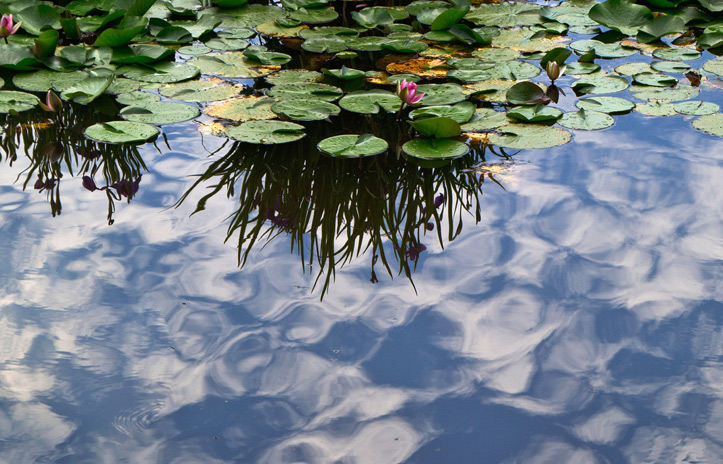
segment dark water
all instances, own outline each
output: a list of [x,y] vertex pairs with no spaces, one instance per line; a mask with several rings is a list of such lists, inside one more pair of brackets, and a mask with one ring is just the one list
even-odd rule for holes
[[318,268],[304,269],[285,232],[255,247],[239,270],[234,238],[225,243],[227,219],[239,203],[216,195],[203,211],[190,217],[204,189],[197,189],[178,209],[172,206],[208,165],[207,155],[223,141],[207,136],[202,147],[193,122],[166,127],[170,145],[144,146],[140,150],[148,169],[132,202],[117,202],[114,226],[107,226],[105,195],[84,190],[79,178],[63,178],[63,214],[52,218],[45,192],[22,188],[22,159],[0,170],[0,289],[0,462],[11,463],[50,462],[69,463],[723,463],[723,220],[723,141],[692,130],[684,117],[650,118],[633,114],[619,118],[612,130],[576,133],[574,143],[552,149],[521,152],[494,177],[507,189],[485,181],[480,199],[481,221],[464,214],[461,234],[442,247],[429,231],[411,283],[403,275],[390,279],[382,269],[372,285],[368,253],[339,268],[322,302],[319,287],[311,291]]

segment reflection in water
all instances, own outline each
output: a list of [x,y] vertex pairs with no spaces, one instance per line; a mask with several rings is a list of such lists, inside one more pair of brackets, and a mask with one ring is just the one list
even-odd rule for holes
[[7,163],[11,166],[17,162],[19,149],[29,159],[30,165],[22,172],[24,189],[30,184],[37,191],[46,192],[53,217],[62,213],[61,184],[64,175],[82,177],[83,186],[90,191],[104,191],[108,202],[107,218],[110,225],[114,223],[115,202],[125,198],[129,203],[138,190],[142,175],[147,169],[137,147],[129,144],[118,145],[97,143],[85,137],[84,130],[92,124],[115,119],[118,110],[117,104],[108,96],[94,103],[93,112],[86,107],[75,104],[67,104],[59,115],[65,124],[58,124],[55,119],[48,119],[47,113],[37,110],[19,115],[0,114],[0,123],[4,127],[0,144]]
[[[245,203],[208,201],[203,212],[188,218],[199,188],[176,211],[157,199],[190,187],[181,183],[187,174],[205,171],[202,151],[187,134],[192,124],[172,128],[187,153],[167,152],[155,159],[153,146],[139,149],[149,167],[138,196],[121,211],[113,228],[91,220],[90,197],[64,193],[77,213],[52,218],[36,194],[13,185],[16,173],[0,171],[3,183],[0,251],[7,264],[0,268],[0,460],[8,462],[293,463],[612,463],[723,462],[723,445],[719,437],[723,421],[723,313],[721,288],[723,256],[720,142],[701,133],[681,132],[679,121],[650,120],[633,115],[610,131],[576,135],[575,145],[518,154],[531,164],[517,170],[518,181],[485,190],[483,221],[457,235],[444,249],[416,226],[410,229],[428,248],[416,259],[415,288],[385,279],[371,287],[366,260],[348,262],[322,301],[301,287],[312,278],[289,270],[299,263],[284,240],[272,240],[248,254],[241,270],[216,226]],[[265,218],[269,207],[286,219],[301,210],[299,200],[315,201],[314,185],[276,174],[280,168],[267,168],[269,192],[257,185],[260,204],[246,206],[273,234],[284,234],[286,225]],[[441,171],[414,209],[414,225],[445,189]],[[427,170],[409,167],[395,172],[417,178],[410,185],[423,190]],[[454,207],[446,203],[433,232],[448,237],[447,215]],[[369,169],[393,170],[392,160],[362,160]],[[312,162],[342,176],[335,160],[319,158]],[[198,185],[220,184],[223,192],[232,184],[213,178]],[[660,134],[654,146],[638,134]],[[244,177],[252,173],[230,167],[228,173]],[[390,246],[387,256],[401,256]]]
[[318,266],[317,282],[323,277],[322,297],[328,288],[337,269],[365,252],[371,261],[371,283],[379,282],[374,266],[379,262],[391,277],[394,272],[403,273],[411,280],[413,270],[430,241],[452,241],[461,233],[464,215],[469,215],[478,223],[481,217],[480,198],[485,178],[500,184],[493,176],[493,167],[504,169],[505,165],[495,164],[483,169],[487,157],[504,159],[509,167],[512,158],[502,150],[497,151],[484,145],[478,145],[471,155],[458,160],[437,162],[417,161],[392,154],[350,160],[326,157],[308,143],[256,147],[235,142],[221,157],[213,162],[184,196],[181,202],[197,187],[209,184],[212,191],[199,200],[196,212],[203,210],[210,197],[224,191],[229,198],[238,195],[239,207],[230,217],[227,240],[237,235],[239,264],[245,263],[255,244],[285,234],[291,238],[291,247],[310,270]]

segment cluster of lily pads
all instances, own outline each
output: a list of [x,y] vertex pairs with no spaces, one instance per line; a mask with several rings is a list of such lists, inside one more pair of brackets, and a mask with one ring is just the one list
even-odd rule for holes
[[[247,143],[267,145],[297,141],[319,124],[334,124],[335,119],[359,118],[356,130],[315,141],[320,151],[337,157],[362,157],[386,152],[391,146],[378,127],[396,125],[401,136],[394,141],[393,151],[422,159],[453,158],[467,154],[469,144],[482,142],[510,148],[543,148],[569,142],[572,130],[602,129],[613,124],[612,116],[635,110],[648,115],[695,115],[694,127],[723,136],[723,115],[716,104],[692,99],[718,75],[723,75],[723,59],[712,58],[695,70],[686,62],[701,63],[703,47],[714,52],[723,42],[723,32],[718,33],[718,5],[711,1],[650,0],[651,9],[628,0],[570,0],[548,7],[527,3],[471,4],[470,0],[419,0],[391,6],[371,2],[361,9],[353,2],[322,0],[287,0],[249,3],[245,0],[76,0],[68,2],[14,1],[0,0],[0,13],[6,15],[0,33],[9,43],[0,44],[0,66],[3,70],[0,111],[12,115],[38,107],[41,93],[58,94],[66,102],[89,106],[102,95],[111,95],[120,106],[116,119],[84,127],[87,138],[104,143],[139,143],[158,136],[159,126],[195,119],[212,133]],[[411,108],[394,88],[412,81],[422,98]],[[565,113],[550,104],[575,94],[578,111]],[[643,104],[617,97],[597,95],[628,91]],[[544,68],[549,73],[550,85],[537,79]],[[653,58],[631,61],[639,53]],[[605,65],[606,60],[621,60],[617,66]]]

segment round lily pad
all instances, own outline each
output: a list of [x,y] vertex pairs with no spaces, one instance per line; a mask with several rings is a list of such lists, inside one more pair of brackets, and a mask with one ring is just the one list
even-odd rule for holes
[[701,58],[702,54],[696,50],[683,48],[661,48],[653,51],[653,56],[659,59],[673,61],[692,61]]
[[690,66],[685,63],[681,62],[671,61],[656,61],[651,64],[651,68],[656,71],[664,73],[684,73],[690,69]]
[[715,114],[706,115],[696,119],[692,122],[692,126],[696,129],[713,135],[719,136],[723,136],[723,113],[713,113]]
[[464,155],[468,152],[468,148],[465,144],[455,140],[449,139],[421,138],[417,138],[407,142],[402,146],[402,150],[410,156],[417,158],[429,160],[448,159],[457,158]]
[[209,40],[204,43],[205,47],[211,49],[215,50],[230,51],[238,51],[243,50],[249,47],[249,42],[245,40],[241,39],[223,38],[215,38]]
[[632,62],[620,65],[615,68],[615,72],[622,75],[632,76],[636,74],[647,72],[652,72],[653,70],[650,63],[644,62]]
[[327,138],[318,143],[317,147],[321,151],[334,157],[349,158],[356,158],[380,154],[388,149],[388,143],[384,140],[369,134],[364,134],[360,135],[354,134],[348,135],[340,135]]
[[446,83],[444,84],[426,84],[418,85],[417,90],[418,93],[422,92],[426,94],[419,103],[425,106],[446,105],[460,102],[466,99],[466,95],[462,92],[462,87],[457,84]]
[[671,116],[677,114],[673,104],[658,101],[654,101],[647,104],[637,104],[635,110],[638,112],[650,116],[656,116],[660,117],[667,116]]
[[121,117],[129,121],[146,123],[155,125],[176,123],[189,120],[199,116],[200,112],[197,107],[185,104],[165,102],[151,102],[140,105],[123,108],[120,112]]
[[195,56],[187,62],[199,68],[203,74],[213,74],[235,78],[254,78],[267,75],[275,71],[279,70],[279,66],[263,66],[259,63],[249,59],[241,52],[229,52],[220,54]]
[[375,114],[382,110],[389,112],[395,112],[399,110],[401,106],[401,99],[395,94],[388,91],[377,89],[363,91],[365,90],[351,92],[345,96],[339,101],[339,105],[346,110],[357,113],[368,114]]
[[226,128],[225,132],[229,137],[242,142],[257,144],[278,144],[287,143],[299,140],[305,136],[304,130],[304,126],[295,123],[279,121],[251,121],[243,123],[238,126]]
[[42,70],[27,73],[17,74],[12,79],[14,85],[19,88],[24,90],[36,92],[46,92],[51,89],[60,92],[89,76],[85,71],[60,72],[44,69]]
[[16,91],[0,91],[0,113],[8,113],[12,111],[20,112],[32,109],[38,105],[39,101],[37,97],[28,93]]
[[[306,51],[314,53],[336,53],[341,52],[347,49],[347,41],[338,37],[314,37],[304,41],[301,46]],[[352,49],[356,50],[360,49],[352,47]]]
[[580,75],[591,74],[597,72],[601,69],[599,65],[594,63],[580,62],[579,61],[568,64],[566,69],[566,73],[570,75]]
[[496,111],[490,108],[477,108],[471,120],[460,127],[463,132],[480,132],[497,128],[509,124],[505,112],[501,111]]
[[204,55],[213,52],[211,48],[204,46],[183,46],[178,49],[177,52],[184,55],[189,55],[193,56],[198,55]]
[[708,72],[715,74],[719,76],[723,76],[723,59],[714,59],[706,61],[703,65],[702,69]]
[[507,117],[519,121],[527,123],[536,123],[540,122],[553,121],[559,118],[563,115],[562,111],[553,107],[548,107],[541,104],[536,106],[522,106],[511,109],[507,111]]
[[304,121],[311,121],[327,119],[331,115],[336,115],[340,113],[339,107],[331,103],[316,99],[304,100],[295,99],[297,100],[286,100],[272,105],[271,110],[277,114],[285,116],[293,120]]
[[675,77],[660,73],[654,72],[646,72],[638,74],[632,76],[634,81],[639,84],[644,85],[656,87],[667,87],[675,85],[678,81]]
[[234,96],[241,92],[241,88],[224,82],[217,78],[213,78],[206,80],[195,80],[170,84],[160,88],[161,95],[171,99],[192,102],[204,102],[225,100]]
[[157,83],[167,83],[178,82],[190,79],[198,75],[200,71],[197,67],[188,64],[171,62],[164,62],[160,63],[147,65],[144,67],[129,67],[122,73],[125,77],[139,81]]
[[576,112],[565,113],[559,120],[558,122],[561,126],[572,129],[585,130],[597,130],[606,128],[612,126],[614,123],[614,118],[608,114],[596,111],[589,111],[581,110]]
[[498,129],[499,134],[490,133],[489,138],[489,142],[494,145],[506,148],[521,149],[531,149],[548,148],[568,143],[572,137],[570,133],[562,129],[543,125],[521,124],[511,124]]
[[339,15],[334,9],[328,8],[302,8],[288,14],[290,18],[307,24],[322,24],[331,22],[337,19]]
[[503,79],[493,79],[491,80],[478,82],[473,84],[465,85],[464,88],[465,93],[475,98],[482,100],[493,102],[506,102],[506,94],[510,87],[515,86],[515,81]]
[[334,101],[343,95],[343,92],[337,87],[326,84],[316,83],[292,83],[290,84],[284,84],[275,86],[269,91],[269,95],[283,100],[290,99],[315,99],[327,101]]
[[111,84],[105,91],[106,94],[116,95],[124,93],[128,93],[137,90],[141,87],[141,82],[130,79],[124,78],[115,77],[111,83]]
[[121,94],[116,96],[116,100],[119,104],[126,105],[142,105],[147,103],[158,102],[160,101],[160,96],[154,93],[139,91],[130,92]]
[[277,118],[277,115],[270,108],[277,100],[268,97],[248,96],[235,98],[219,104],[210,105],[204,108],[204,113],[212,117],[240,121],[265,120]]
[[596,94],[603,94],[619,92],[628,88],[629,84],[627,80],[621,77],[609,76],[605,76],[601,77],[584,77],[574,82],[571,86],[577,95]]
[[504,48],[481,48],[472,52],[472,55],[480,59],[491,62],[509,61],[517,59],[520,55],[520,51]]
[[399,83],[405,80],[409,82],[415,83],[420,81],[420,77],[412,74],[398,74],[394,75],[388,76],[386,80],[390,83],[395,84]]
[[276,85],[309,82],[320,82],[323,78],[323,74],[316,71],[313,71],[301,69],[296,69],[292,70],[281,70],[269,75],[264,78],[269,84]]
[[702,116],[716,113],[721,109],[716,103],[701,101],[686,101],[684,102],[676,103],[673,107],[676,112],[681,114],[688,115]]
[[104,123],[97,123],[89,127],[85,131],[85,135],[89,138],[100,142],[111,143],[138,143],[147,141],[157,136],[159,132],[158,129],[153,126],[143,123],[127,121],[113,121]]
[[430,117],[448,117],[460,124],[464,124],[470,120],[475,112],[476,106],[470,102],[461,102],[452,106],[430,106],[416,109],[410,112],[410,117],[413,119],[418,119]]
[[659,88],[644,86],[635,86],[631,87],[631,91],[635,97],[643,100],[665,102],[671,102],[687,100],[696,97],[700,91],[696,88],[688,86],[683,86],[679,85],[674,88]]
[[584,53],[594,51],[596,55],[601,58],[606,58],[610,59],[615,58],[621,58],[631,56],[637,53],[637,50],[633,49],[624,48],[618,43],[605,43],[595,40],[586,39],[576,41],[570,44],[570,48],[581,53]]
[[630,112],[635,107],[635,103],[625,99],[617,97],[605,96],[601,96],[597,97],[592,97],[581,99],[576,103],[577,107],[586,111],[591,111],[600,112],[608,114],[624,114]]

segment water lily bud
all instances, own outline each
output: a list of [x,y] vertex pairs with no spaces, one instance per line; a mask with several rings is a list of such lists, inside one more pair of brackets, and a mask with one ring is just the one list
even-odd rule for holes
[[546,72],[549,79],[553,82],[561,76],[562,76],[567,66],[561,66],[555,61],[549,61],[546,66]]
[[92,192],[98,189],[98,188],[93,179],[89,176],[84,176],[82,179],[82,183],[83,187]]
[[46,103],[40,103],[41,108],[45,110],[45,111],[58,113],[62,110],[63,106],[63,101],[51,90],[49,90],[46,96]]

